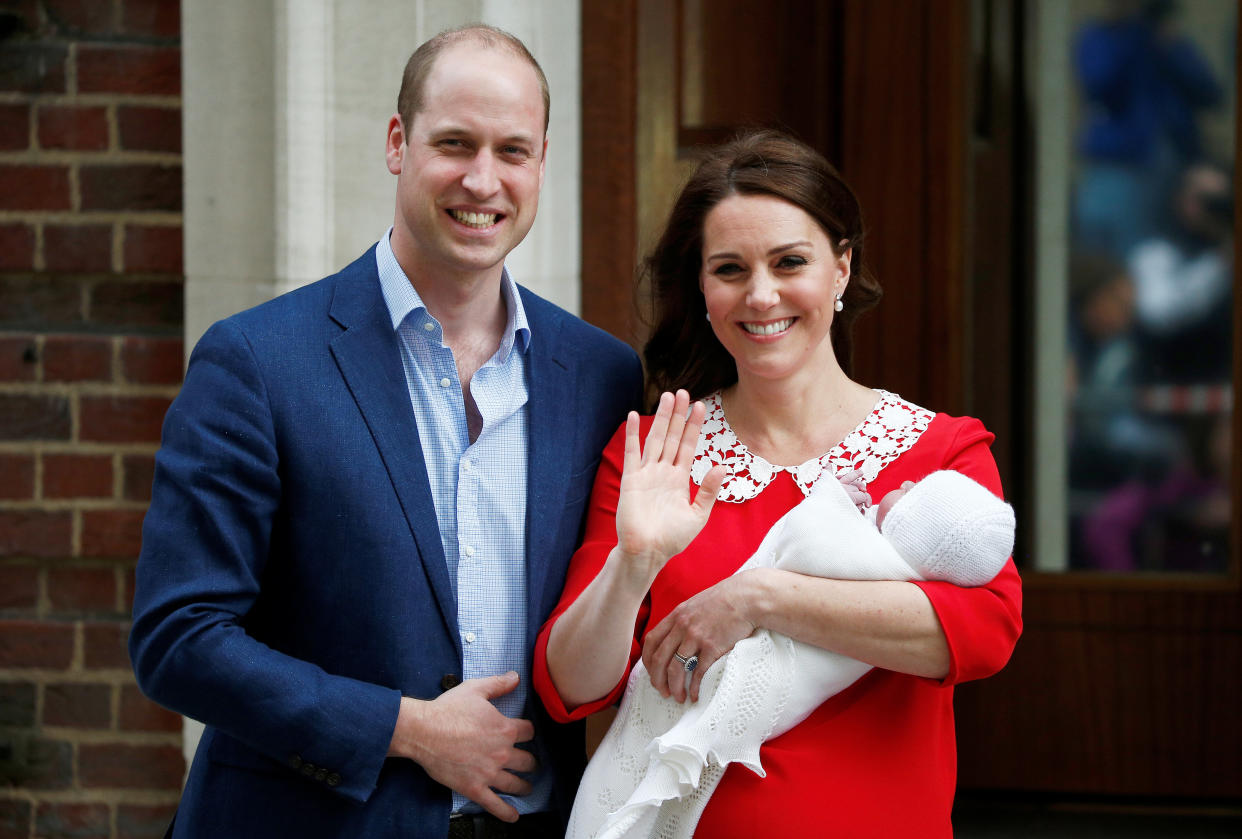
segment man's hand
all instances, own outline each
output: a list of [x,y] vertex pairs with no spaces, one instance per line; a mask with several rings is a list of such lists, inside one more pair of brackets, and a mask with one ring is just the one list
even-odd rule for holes
[[470,799],[501,820],[513,823],[519,817],[516,809],[503,801],[496,792],[523,796],[531,791],[531,784],[512,773],[533,771],[537,766],[533,754],[514,745],[531,740],[535,734],[532,722],[504,717],[489,700],[515,690],[520,678],[511,671],[500,675],[468,680],[431,701],[403,697],[388,755],[408,758],[420,764],[431,778]]

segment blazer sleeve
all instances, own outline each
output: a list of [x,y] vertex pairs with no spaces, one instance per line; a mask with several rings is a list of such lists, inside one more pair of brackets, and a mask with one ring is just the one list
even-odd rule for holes
[[[929,598],[945,632],[950,654],[950,669],[942,683],[952,684],[986,677],[999,671],[1009,660],[1022,629],[1022,596],[1020,579],[1011,556],[994,580],[982,586],[968,588],[934,581],[916,583]],[[999,497],[1003,497],[998,471],[989,448],[993,435],[976,419],[966,418],[958,421],[958,427],[945,450],[940,468],[955,470],[974,480]]]
[[638,613],[626,673],[608,694],[593,702],[571,708],[565,705],[550,676],[547,661],[547,646],[551,629],[560,615],[570,607],[601,570],[608,555],[617,542],[615,521],[624,450],[624,423],[605,447],[595,480],[586,521],[583,542],[571,559],[561,599],[537,636],[532,669],[532,684],[551,717],[558,722],[580,720],[619,701],[624,691],[630,670],[641,655],[640,639],[649,614],[649,603],[645,600]]
[[282,489],[276,431],[259,365],[240,327],[227,320],[212,327],[195,348],[182,390],[168,411],[156,463],[152,501],[144,523],[142,550],[136,572],[134,619],[129,643],[135,674],[144,692],[157,702],[222,731],[284,765],[323,767],[324,790],[364,802],[374,789],[388,749],[400,701],[399,691],[324,672],[323,668],[272,649],[246,632],[247,616],[259,597]]

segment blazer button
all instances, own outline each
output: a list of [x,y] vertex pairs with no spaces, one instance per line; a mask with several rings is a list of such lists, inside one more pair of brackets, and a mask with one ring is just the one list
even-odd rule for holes
[[447,691],[461,684],[462,681],[460,677],[455,674],[445,674],[440,681],[440,686],[442,690]]
[[302,766],[303,762],[300,756],[295,754],[290,757],[288,762],[290,767],[295,770],[299,770]]
[[341,776],[337,773],[333,772],[326,777],[326,784],[331,787],[335,787],[339,785],[341,781]]
[[314,775],[314,779],[321,782],[325,782],[328,774],[327,770],[323,768],[319,768]]
[[300,770],[303,775],[308,777],[312,777],[318,768],[314,764],[307,762],[303,762]]

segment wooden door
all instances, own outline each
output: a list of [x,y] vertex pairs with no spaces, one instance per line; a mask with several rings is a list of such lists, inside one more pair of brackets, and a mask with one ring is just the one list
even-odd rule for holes
[[[854,377],[940,411],[978,416],[998,435],[993,450],[1019,517],[1017,560],[1024,576],[1026,629],[1010,665],[997,677],[958,688],[960,788],[1061,795],[1242,799],[1242,581],[1239,574],[1238,500],[1242,495],[1241,458],[1233,458],[1232,569],[1225,575],[1184,579],[1035,573],[1030,554],[1035,531],[1032,324],[1029,104],[1023,94],[1024,3],[999,0],[679,0],[622,0],[583,4],[583,313],[589,319],[639,347],[646,330],[635,308],[634,270],[692,161],[695,144],[723,139],[738,127],[762,123],[791,129],[835,162],[860,196],[870,230],[870,250],[886,299],[857,325]],[[1242,335],[1242,309],[1235,294],[1234,335]]]

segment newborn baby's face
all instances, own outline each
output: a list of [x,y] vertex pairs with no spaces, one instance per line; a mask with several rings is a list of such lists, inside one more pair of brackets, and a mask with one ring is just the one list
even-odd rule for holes
[[889,511],[915,484],[911,481],[904,481],[900,488],[890,491],[880,502],[878,506],[876,522],[877,526],[882,527],[884,519]]

